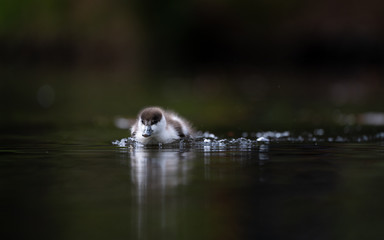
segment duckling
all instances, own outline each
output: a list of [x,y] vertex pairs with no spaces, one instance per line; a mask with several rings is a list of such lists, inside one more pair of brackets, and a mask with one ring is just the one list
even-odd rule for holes
[[137,141],[143,144],[148,145],[148,144],[171,143],[176,141],[180,139],[191,137],[193,131],[190,123],[175,113],[171,111],[166,111],[159,107],[148,107],[141,110],[136,121],[133,125],[131,129],[131,136]]

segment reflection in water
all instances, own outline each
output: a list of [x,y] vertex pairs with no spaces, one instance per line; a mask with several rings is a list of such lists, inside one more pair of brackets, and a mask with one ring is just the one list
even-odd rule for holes
[[229,146],[225,145],[221,146],[204,146],[200,149],[203,151],[205,169],[205,173],[204,175],[205,179],[212,179],[211,165],[216,165],[222,162],[226,162],[230,160],[230,164],[234,163],[246,166],[257,162],[259,166],[258,170],[260,175],[260,183],[265,181],[263,174],[264,166],[270,158],[269,153],[269,144],[252,145],[245,145]]
[[269,146],[265,144],[261,144],[263,145],[260,145],[259,150],[259,161],[260,159],[259,163],[260,165],[264,165],[265,161],[268,160],[269,160],[269,153],[268,155],[269,150]]
[[[233,194],[235,190],[234,186],[239,186],[246,183],[263,184],[269,179],[263,173],[269,159],[269,144],[262,144],[255,147],[244,146],[223,147],[201,146],[201,148],[173,149],[166,149],[158,148],[154,149],[142,148],[119,148],[122,154],[120,160],[128,165],[132,185],[131,200],[131,206],[132,237],[136,239],[193,239],[197,238],[204,239],[224,239],[225,231],[216,232],[212,230],[219,226],[235,226],[240,229],[237,220],[243,216],[236,211],[244,211],[238,201],[240,197]],[[222,219],[222,214],[228,216]],[[186,233],[185,226],[189,227]],[[243,174],[247,172],[252,175]],[[214,236],[208,235],[214,233]]]
[[187,183],[186,172],[191,167],[189,162],[186,160],[191,159],[193,154],[190,152],[181,152],[169,151],[158,149],[160,150],[148,151],[133,150],[130,154],[131,158],[131,171],[132,181],[137,187],[139,195],[143,195],[148,188],[153,189],[164,189]]
[[134,186],[134,194],[137,198],[136,215],[133,221],[137,223],[137,237],[140,239],[148,239],[150,232],[159,232],[159,231],[149,231],[148,226],[153,230],[160,227],[160,232],[165,232],[173,228],[173,224],[177,223],[177,213],[176,209],[180,207],[175,198],[169,196],[175,193],[175,189],[179,186],[188,184],[188,177],[187,173],[192,167],[192,161],[187,161],[194,157],[194,153],[170,150],[156,149],[152,150],[138,149],[133,149],[130,153],[131,179]]

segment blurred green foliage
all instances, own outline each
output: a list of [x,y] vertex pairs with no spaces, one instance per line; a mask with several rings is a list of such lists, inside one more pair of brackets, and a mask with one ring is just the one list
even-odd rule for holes
[[[164,1],[98,1],[5,0],[0,3],[0,35],[1,121],[4,125],[38,121],[67,123],[88,122],[111,125],[116,116],[134,117],[141,108],[150,105],[157,105],[172,109],[191,120],[198,129],[214,129],[225,131],[267,130],[271,128],[290,129],[307,126],[320,126],[339,125],[340,114],[358,114],[371,111],[382,112],[383,93],[382,66],[384,59],[381,31],[384,25],[380,20],[383,3],[372,0],[365,2],[363,9],[358,2],[343,1],[317,3],[297,0],[293,1]],[[40,105],[37,96],[39,89],[46,85],[54,90],[54,103],[46,108]],[[336,6],[343,6],[344,11],[330,11]]]

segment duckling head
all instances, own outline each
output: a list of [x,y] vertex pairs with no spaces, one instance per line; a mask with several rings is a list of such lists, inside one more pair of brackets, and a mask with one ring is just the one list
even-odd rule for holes
[[165,128],[165,121],[161,109],[153,107],[154,108],[147,108],[142,111],[140,115],[140,127],[139,127],[141,130],[142,136],[146,138],[151,136],[156,135],[162,130]]

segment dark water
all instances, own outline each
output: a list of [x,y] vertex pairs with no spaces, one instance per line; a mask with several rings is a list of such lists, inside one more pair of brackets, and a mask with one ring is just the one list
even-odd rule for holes
[[384,141],[381,137],[363,141],[272,141],[268,143],[254,143],[247,146],[236,145],[219,148],[201,144],[197,146],[137,148],[131,146],[119,147],[110,143],[118,138],[116,130],[85,130],[67,130],[49,129],[2,134],[0,150],[0,175],[1,239],[312,239],[382,239],[384,222]]

